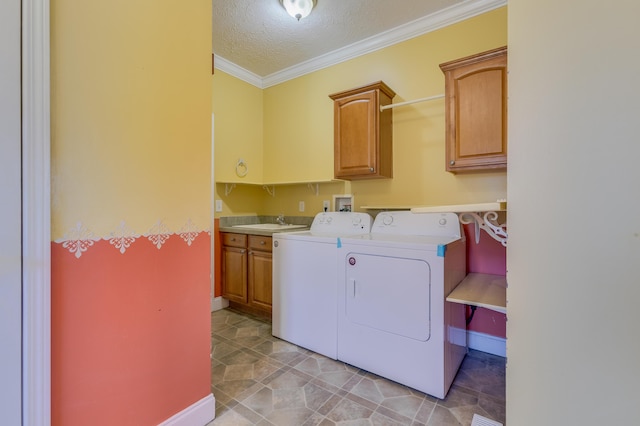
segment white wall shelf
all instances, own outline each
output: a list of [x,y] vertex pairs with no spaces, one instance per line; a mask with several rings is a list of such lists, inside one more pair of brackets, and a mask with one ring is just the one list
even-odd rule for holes
[[506,292],[507,284],[505,276],[477,273],[469,273],[447,297],[445,301],[480,307],[506,314]]
[[265,182],[243,181],[238,180],[230,181],[215,181],[216,184],[225,184],[225,196],[229,196],[233,190],[238,185],[261,186],[270,196],[275,196],[275,186],[306,185],[315,195],[319,195],[319,184],[328,183],[340,183],[345,182],[342,180],[331,179],[329,180],[287,181],[283,182]]

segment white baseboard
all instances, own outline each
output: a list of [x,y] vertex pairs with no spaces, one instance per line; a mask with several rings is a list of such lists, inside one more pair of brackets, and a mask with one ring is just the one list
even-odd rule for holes
[[204,426],[210,422],[215,418],[215,398],[213,394],[209,394],[204,398],[198,401],[160,424],[159,426]]
[[469,348],[503,357],[506,357],[506,339],[494,336],[488,334],[471,331],[467,331],[467,340]]
[[211,312],[212,312],[223,309],[229,306],[229,301],[226,299],[222,297],[216,297],[211,300]]

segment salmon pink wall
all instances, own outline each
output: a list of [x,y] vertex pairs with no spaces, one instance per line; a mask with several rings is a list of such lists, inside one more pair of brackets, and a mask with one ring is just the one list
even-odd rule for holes
[[[52,424],[68,426],[81,425],[157,425],[210,393],[210,326],[208,293],[210,286],[209,272],[210,238],[208,232],[199,232],[186,239],[173,233],[158,247],[157,238],[143,237],[130,241],[126,250],[118,249],[112,240],[68,240],[52,243],[52,395]],[[84,245],[87,249],[77,256],[77,245]]]
[[[467,268],[468,274],[472,272],[506,276],[506,247],[502,246],[499,242],[491,238],[485,231],[481,231],[479,244],[475,242],[475,230],[473,224],[464,225],[464,230],[467,241]],[[468,330],[491,335],[502,338],[506,338],[506,315],[495,311],[483,308],[478,308],[475,313],[472,320],[468,326]],[[470,309],[467,307],[467,315],[470,315]]]

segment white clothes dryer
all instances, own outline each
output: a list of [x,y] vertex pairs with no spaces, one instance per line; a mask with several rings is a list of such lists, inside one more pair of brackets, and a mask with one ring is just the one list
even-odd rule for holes
[[334,359],[337,359],[337,312],[338,282],[337,251],[342,237],[349,235],[369,234],[372,222],[371,216],[365,213],[349,212],[325,212],[316,214],[309,231],[273,233],[273,256],[272,283],[273,287],[272,312],[272,335]]
[[446,302],[445,298],[466,275],[466,244],[457,215],[453,213],[412,213],[408,211],[380,212],[375,220],[370,234],[343,238],[338,258],[341,277],[338,300],[338,359],[345,362],[439,398],[445,397],[467,351],[464,305]]

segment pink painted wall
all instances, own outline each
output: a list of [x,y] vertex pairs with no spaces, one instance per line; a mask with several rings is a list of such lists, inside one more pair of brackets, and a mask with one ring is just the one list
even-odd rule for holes
[[[464,225],[464,230],[467,241],[467,270],[469,274],[473,272],[500,275],[506,275],[506,248],[498,242],[490,237],[485,231],[481,231],[479,244],[475,243],[475,230],[473,225]],[[502,338],[506,338],[506,316],[507,315],[483,308],[478,308],[475,313],[471,322],[468,326],[468,330],[491,335]],[[467,315],[470,315],[470,309],[468,308]]]
[[210,361],[209,272],[210,238],[207,232],[200,232],[190,245],[174,233],[160,248],[146,238],[138,238],[122,253],[107,240],[95,241],[79,258],[63,246],[64,242],[52,244],[52,424],[64,426],[84,425],[156,425],[210,394]]

